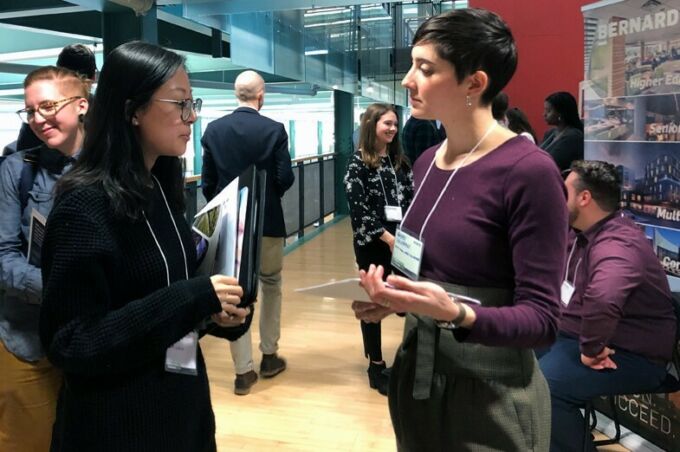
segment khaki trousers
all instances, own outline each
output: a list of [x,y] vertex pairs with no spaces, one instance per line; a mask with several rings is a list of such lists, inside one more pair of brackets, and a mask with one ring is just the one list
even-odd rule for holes
[[[255,306],[259,311],[260,344],[259,349],[264,354],[272,354],[278,352],[278,342],[280,338],[280,328],[282,293],[282,280],[281,275],[283,260],[284,237],[263,237],[260,267],[261,296]],[[252,345],[251,330],[249,329],[238,341],[230,342],[230,346],[236,374],[243,374],[253,370]]]
[[44,452],[49,450],[55,417],[58,394],[62,380],[61,372],[55,368],[44,358],[36,362],[27,362],[20,359],[7,350],[4,344],[0,340],[0,452]]

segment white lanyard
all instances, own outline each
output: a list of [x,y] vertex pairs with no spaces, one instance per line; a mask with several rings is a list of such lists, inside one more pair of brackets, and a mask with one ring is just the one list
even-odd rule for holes
[[[564,281],[568,281],[569,266],[570,264],[571,259],[576,248],[578,239],[576,239],[573,245],[567,260],[565,272],[565,276]],[[575,283],[576,276],[578,271],[578,267],[579,267],[582,260],[582,258],[579,258],[575,267],[572,283],[572,284]]]
[[[458,171],[466,162],[473,152],[475,152],[481,144],[494,129],[497,125],[495,119],[491,125],[477,143],[467,154],[459,165],[455,168],[454,168],[445,185],[427,216],[420,230],[419,238],[422,242],[422,235],[432,215],[455,175]],[[436,160],[437,154],[436,152],[435,155],[410,205],[405,214],[401,224],[403,225],[412,207],[416,204],[416,200],[426,181]]]
[[[155,176],[152,175],[161,192],[163,198],[177,235],[183,255],[185,271],[185,276],[187,280],[189,279],[188,272],[188,267],[186,254],[182,240],[178,229],[165,195],[161,185]],[[142,212],[149,230],[158,248],[164,263],[166,271],[167,285],[170,286],[170,273],[167,259],[159,242],[144,212]]]
[[[387,157],[390,164],[390,167],[394,176],[395,182],[395,190],[397,194],[397,203],[399,207],[401,207],[400,200],[400,192],[396,172],[392,164],[391,159],[387,153]],[[379,178],[382,188],[386,205],[390,205],[382,179],[380,172],[379,170],[378,173]]]
[[[198,331],[194,329],[178,341],[166,349],[165,368],[167,372],[196,376],[198,374],[197,365]],[[189,280],[187,258],[182,239],[161,185],[155,176],[151,175],[158,186],[163,198],[168,212],[176,232],[183,255],[186,279]],[[162,257],[165,266],[166,274],[167,286],[170,286],[170,273],[167,259],[159,242],[144,211],[143,212],[144,219]]]

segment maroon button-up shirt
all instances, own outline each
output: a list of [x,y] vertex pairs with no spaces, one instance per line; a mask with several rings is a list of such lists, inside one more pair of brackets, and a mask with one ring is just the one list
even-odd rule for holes
[[569,249],[570,256],[567,280],[575,285],[575,290],[567,306],[562,305],[561,331],[579,337],[581,352],[587,356],[596,356],[606,346],[615,349],[620,348],[646,357],[654,361],[670,361],[675,340],[676,320],[672,305],[670,288],[663,268],[644,234],[633,221],[616,212],[608,216],[587,230],[577,234]]

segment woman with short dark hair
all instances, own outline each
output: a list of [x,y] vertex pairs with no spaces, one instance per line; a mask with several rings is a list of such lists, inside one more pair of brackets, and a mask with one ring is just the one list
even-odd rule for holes
[[547,385],[531,348],[552,343],[556,338],[561,279],[565,257],[567,213],[562,179],[550,157],[530,142],[499,126],[492,116],[491,101],[513,76],[517,59],[513,36],[505,23],[493,13],[477,9],[459,9],[427,19],[417,31],[413,41],[412,66],[401,84],[408,89],[414,117],[440,120],[447,132],[447,141],[424,152],[414,166],[415,196],[397,232],[392,266],[413,278],[390,275],[385,285],[381,266],[361,273],[361,282],[374,303],[353,302],[356,316],[366,321],[378,321],[390,314],[407,312],[404,339],[397,353],[390,378],[389,404],[398,450],[546,451],[550,440],[550,399]]
[[51,451],[107,451],[215,451],[214,420],[205,365],[197,340],[205,332],[234,340],[245,332],[253,315],[247,308],[237,308],[242,292],[235,279],[224,276],[195,277],[196,259],[194,244],[183,215],[183,182],[179,158],[185,151],[201,102],[193,97],[182,56],[148,43],[131,42],[114,49],[108,56],[101,73],[82,154],[74,168],[57,186],[57,200],[48,221],[43,250],[44,297],[40,320],[40,336],[50,361],[65,373],[59,400]]

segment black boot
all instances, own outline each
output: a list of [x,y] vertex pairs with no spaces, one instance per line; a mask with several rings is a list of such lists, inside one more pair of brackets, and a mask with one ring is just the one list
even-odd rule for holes
[[372,389],[377,389],[379,393],[383,395],[387,395],[388,391],[389,381],[389,376],[384,373],[386,366],[384,362],[379,364],[373,363],[375,362],[370,362],[367,371],[369,379],[369,384]]

